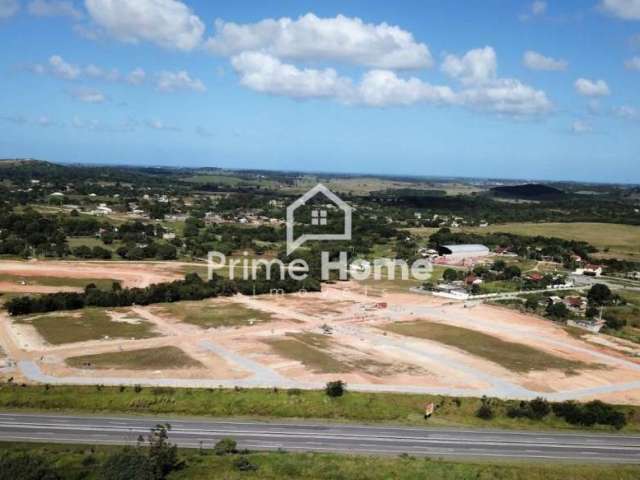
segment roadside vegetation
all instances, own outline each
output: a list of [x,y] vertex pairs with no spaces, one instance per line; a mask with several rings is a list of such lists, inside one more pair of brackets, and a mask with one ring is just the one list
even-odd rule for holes
[[325,479],[396,480],[411,480],[428,478],[454,480],[481,479],[534,480],[634,480],[640,476],[640,467],[632,465],[585,465],[508,462],[456,461],[401,455],[397,457],[318,453],[296,453],[284,452],[260,453],[236,449],[234,440],[226,439],[223,445],[204,445],[203,449],[173,449],[170,431],[160,447],[156,439],[152,443],[142,442],[136,447],[85,446],[75,445],[0,444],[0,480],[74,480],[78,479],[103,480],[163,480],[208,480],[213,478],[259,480],[280,480],[284,479],[309,480]]
[[[194,389],[141,387],[73,386],[43,385],[33,386],[9,382],[0,386],[0,409],[8,411],[46,411],[88,413],[154,414],[212,417],[240,417],[260,419],[299,419],[353,422],[377,422],[421,426],[449,426],[529,429],[585,429],[601,431],[617,431],[612,425],[594,424],[587,426],[570,422],[553,411],[554,403],[549,402],[552,412],[539,419],[522,416],[509,416],[510,409],[520,406],[520,401],[430,395],[344,391],[349,388],[342,383],[343,395],[331,398],[323,391],[311,391],[296,389]],[[614,410],[623,414],[626,422],[622,432],[640,432],[640,406],[614,406]],[[478,408],[489,400],[492,416],[487,420],[477,416]],[[434,402],[436,413],[428,420],[424,419],[424,404]]]

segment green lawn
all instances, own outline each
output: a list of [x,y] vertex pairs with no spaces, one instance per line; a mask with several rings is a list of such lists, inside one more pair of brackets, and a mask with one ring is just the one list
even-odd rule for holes
[[86,368],[88,364],[89,368],[103,369],[123,369],[138,370],[161,369],[176,369],[194,367],[202,367],[201,363],[191,358],[180,349],[172,346],[153,348],[80,356],[67,358],[66,363],[70,366],[78,368]]
[[[640,475],[640,465],[575,465],[563,463],[523,462],[446,460],[411,456],[407,455],[398,457],[320,453],[260,452],[249,452],[242,454],[256,469],[251,471],[240,471],[234,464],[240,454],[221,456],[213,455],[208,449],[212,446],[210,441],[204,447],[204,451],[180,449],[179,453],[185,467],[167,476],[168,480],[209,480],[214,479],[237,480],[321,480],[424,480],[428,479],[447,480],[492,480],[636,480]],[[92,479],[99,478],[98,473],[107,456],[123,448],[115,446],[102,446],[8,443],[0,443],[0,451],[6,454],[26,453],[29,457],[45,458],[62,480]],[[169,442],[173,437],[169,431]]]
[[502,281],[483,282],[480,286],[480,290],[482,294],[508,293],[512,292],[516,292],[520,291],[520,283],[513,281],[500,280]]
[[525,373],[532,371],[552,369],[573,370],[581,368],[592,368],[596,366],[576,361],[568,360],[519,343],[505,341],[493,336],[469,329],[421,320],[417,320],[409,322],[396,322],[383,329],[402,335],[431,340],[457,348],[500,365],[510,370]]
[[[32,316],[20,318],[16,323],[28,324],[33,325],[40,335],[49,343],[55,345],[68,343],[102,339],[106,337],[127,339],[132,338],[138,339],[156,336],[153,330],[153,324],[136,318],[134,314],[125,316],[135,320],[135,324],[123,321],[113,321],[105,309],[91,308],[86,308],[79,311]],[[115,310],[120,313],[126,314],[127,310]]]
[[259,323],[271,321],[274,316],[270,313],[251,308],[239,303],[223,303],[212,301],[206,301],[190,302],[186,301],[160,305],[153,309],[156,313],[177,318],[184,322],[189,323],[205,328],[213,328],[235,326],[245,326],[253,323]]

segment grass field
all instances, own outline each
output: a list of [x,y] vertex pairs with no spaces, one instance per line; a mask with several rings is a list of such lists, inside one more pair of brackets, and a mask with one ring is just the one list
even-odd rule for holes
[[166,347],[152,348],[118,352],[114,352],[92,355],[73,357],[66,359],[66,363],[70,366],[80,368],[86,367],[89,363],[91,368],[104,369],[124,369],[137,370],[160,369],[176,369],[194,367],[202,367],[201,363],[193,359],[184,353],[181,349],[171,346]]
[[[569,240],[586,241],[600,250],[603,255],[615,257],[634,259],[640,258],[640,226],[618,224],[596,223],[508,223],[492,225],[486,228],[470,227],[455,229],[454,232],[468,232],[480,234],[485,234],[498,232],[511,233],[526,236],[539,236],[554,237]],[[413,234],[426,237],[438,230],[433,228],[413,228],[408,230]]]
[[[241,471],[233,465],[239,455],[216,456],[207,450],[203,451],[180,449],[179,453],[185,467],[170,474],[168,478],[172,480],[207,480],[215,478],[230,480],[281,480],[285,479],[308,480],[328,479],[333,480],[419,480],[432,479],[453,480],[488,479],[517,480],[632,480],[640,477],[640,467],[633,465],[585,465],[530,463],[521,462],[449,461],[410,456],[394,457],[320,453],[260,452],[250,452],[242,454],[256,469],[252,471]],[[123,447],[74,445],[0,443],[0,451],[10,454],[25,453],[30,457],[43,458],[50,464],[62,480],[92,479],[99,478],[97,473],[109,454],[118,451]]]
[[537,370],[557,369],[568,370],[583,368],[595,367],[584,363],[561,358],[519,343],[505,341],[493,336],[469,329],[420,320],[408,322],[397,322],[386,327],[385,330],[402,335],[431,340],[457,348],[500,365],[512,371],[524,373]]
[[[370,422],[422,426],[480,427],[542,430],[549,429],[565,429],[585,431],[614,431],[612,427],[600,426],[578,428],[551,414],[539,421],[522,418],[510,418],[507,414],[508,407],[519,405],[518,401],[491,399],[495,417],[489,421],[478,418],[475,414],[481,403],[479,398],[461,397],[457,398],[434,395],[390,393],[349,392],[341,398],[328,398],[323,391],[272,389],[179,389],[144,387],[138,392],[131,388],[83,386],[27,385],[0,383],[0,409],[6,411],[47,411],[75,413],[112,413],[217,417],[325,420],[352,422]],[[618,406],[626,414],[629,422],[621,432],[640,432],[640,406]],[[425,423],[423,416],[425,402],[433,402],[436,407],[435,415]]]
[[334,355],[326,351],[329,347],[331,342],[330,338],[321,334],[307,333],[300,333],[296,334],[287,334],[285,337],[267,340],[267,342],[277,354],[285,358],[301,362],[315,373],[345,373],[351,371],[350,366],[336,359]]
[[23,284],[35,286],[66,287],[84,288],[88,284],[93,283],[101,289],[110,289],[113,283],[117,281],[113,279],[76,278],[60,277],[36,276],[23,276],[7,274],[0,274],[0,282],[5,282],[19,284]]
[[80,246],[86,246],[92,248],[96,246],[109,250],[116,251],[117,243],[109,245],[103,243],[102,240],[93,236],[87,236],[85,237],[70,237],[67,239],[70,248],[74,248]]
[[44,340],[53,345],[102,339],[106,337],[127,339],[132,338],[138,339],[156,336],[153,331],[153,324],[138,319],[134,316],[126,317],[126,310],[116,310],[125,315],[124,319],[135,319],[135,324],[127,321],[114,321],[105,309],[87,308],[80,311],[61,314],[38,315],[19,319],[15,323],[32,324]]
[[267,322],[273,319],[272,314],[247,307],[239,303],[194,302],[175,302],[177,303],[165,304],[153,309],[156,313],[177,318],[184,322],[196,325],[205,328],[212,328],[238,326],[245,326],[251,324],[252,322],[257,323]]
[[504,232],[530,236],[543,236],[560,238],[568,240],[579,240],[588,242],[604,253],[608,248],[608,255],[630,258],[640,258],[640,226],[616,224],[588,223],[512,223],[501,225],[493,225],[486,228],[463,229],[463,231],[469,230],[480,233]]

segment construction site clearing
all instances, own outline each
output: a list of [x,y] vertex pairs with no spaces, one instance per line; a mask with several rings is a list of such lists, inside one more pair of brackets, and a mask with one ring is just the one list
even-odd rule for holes
[[[93,309],[12,317],[0,310],[0,378],[29,383],[67,384],[144,385],[183,387],[269,387],[311,389],[322,388],[328,381],[342,379],[354,390],[422,393],[477,397],[484,395],[503,398],[595,399],[622,404],[640,404],[640,345],[606,335],[572,335],[562,325],[540,317],[489,304],[470,304],[417,293],[377,291],[375,295],[356,281],[323,284],[323,292],[217,298],[200,301],[109,309]],[[124,262],[30,262],[0,261],[0,290],[7,295],[77,290],[64,284],[64,279],[107,279],[120,282],[125,288],[178,279],[194,265],[171,262],[144,263]],[[39,285],[38,278],[60,278],[59,286]],[[21,284],[10,279],[32,279]]]

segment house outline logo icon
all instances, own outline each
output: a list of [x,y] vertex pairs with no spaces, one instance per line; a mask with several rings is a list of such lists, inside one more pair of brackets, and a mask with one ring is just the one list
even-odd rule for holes
[[[308,191],[287,207],[286,214],[286,233],[287,255],[291,254],[299,247],[307,241],[312,240],[351,240],[352,216],[352,207],[342,200],[323,184],[319,183]],[[342,233],[310,234],[305,234],[296,239],[294,237],[295,211],[301,206],[305,205],[307,202],[318,194],[322,194],[335,205],[344,212],[344,228]],[[327,225],[327,219],[326,210],[318,209],[314,209],[311,213],[311,224],[319,226]]]

